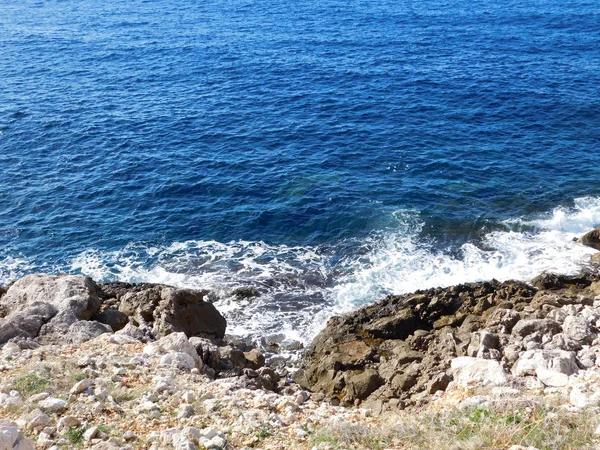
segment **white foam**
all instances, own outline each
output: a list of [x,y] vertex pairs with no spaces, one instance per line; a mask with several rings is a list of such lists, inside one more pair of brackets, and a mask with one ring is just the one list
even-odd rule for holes
[[[417,212],[401,211],[394,213],[397,223],[395,230],[375,235],[361,242],[341,242],[338,249],[303,246],[270,245],[263,242],[237,241],[225,243],[213,241],[185,241],[165,246],[129,245],[118,251],[89,250],[74,258],[68,271],[85,273],[98,280],[164,283],[182,287],[212,289],[221,297],[216,306],[227,316],[229,334],[258,338],[272,334],[284,334],[287,339],[309,342],[331,316],[351,311],[391,293],[399,294],[421,289],[496,278],[500,280],[515,279],[527,281],[542,272],[576,273],[595,251],[572,242],[572,238],[600,224],[600,198],[585,197],[575,200],[572,208],[559,207],[540,217],[517,219],[505,222],[506,230],[488,233],[479,243],[471,242],[454,249],[441,249],[422,238],[422,225]],[[7,282],[33,269],[25,260],[4,258],[0,263],[0,282]],[[261,294],[258,298],[240,299],[230,295],[235,288],[250,286],[258,288]]]

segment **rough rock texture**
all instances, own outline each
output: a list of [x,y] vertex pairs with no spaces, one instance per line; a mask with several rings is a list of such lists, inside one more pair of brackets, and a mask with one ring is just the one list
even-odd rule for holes
[[153,340],[160,336],[175,332],[183,332],[189,336],[202,336],[210,338],[223,338],[226,326],[225,319],[207,299],[209,291],[195,291],[160,285],[145,284],[109,283],[98,285],[88,277],[76,275],[49,275],[37,274],[26,276],[14,282],[0,299],[0,345],[14,338],[36,339],[42,345],[70,343],[77,344],[94,338],[101,334],[115,332],[126,328],[131,319],[132,323],[126,332],[137,338]]
[[[218,338],[223,338],[226,327],[226,320],[207,299],[210,291],[199,291],[182,289],[161,285],[143,285],[142,289],[129,290],[123,293],[123,286],[119,285],[115,292],[121,292],[119,299],[119,311],[131,317],[140,324],[151,324],[155,330],[162,334],[168,334],[174,332],[184,332],[188,337],[195,336],[208,336]],[[106,289],[105,284],[102,289]]]
[[77,275],[53,275],[34,274],[25,276],[12,284],[5,295],[0,300],[1,307],[9,313],[18,310],[35,303],[47,303],[53,306],[59,311],[71,311],[78,320],[86,320],[91,318],[99,309],[101,302],[99,295],[99,288],[91,278]]
[[18,311],[13,312],[3,319],[0,319],[0,345],[16,337],[29,338],[35,338],[44,324],[57,314],[57,309],[53,306],[47,303],[34,303]]
[[600,250],[600,226],[579,238],[573,239],[577,242],[586,246],[591,247],[597,250]]
[[464,385],[471,383],[497,385],[515,382],[518,377],[539,377],[539,381],[549,386],[564,384],[564,378],[576,373],[582,367],[593,367],[597,359],[590,346],[599,337],[600,310],[593,306],[597,295],[597,275],[583,273],[573,277],[545,274],[534,279],[536,287],[516,281],[473,283],[427,290],[399,296],[389,296],[380,302],[344,316],[331,318],[325,329],[316,337],[304,358],[303,367],[294,377],[302,386],[322,393],[333,402],[345,405],[360,404],[378,411],[422,404],[430,400],[428,395],[447,388],[452,381]]

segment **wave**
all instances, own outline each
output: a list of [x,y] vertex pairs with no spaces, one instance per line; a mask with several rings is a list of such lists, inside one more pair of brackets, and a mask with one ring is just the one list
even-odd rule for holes
[[[309,343],[331,316],[343,314],[391,293],[403,293],[425,288],[492,279],[504,280],[508,279],[529,280],[543,271],[574,274],[586,264],[594,250],[574,243],[572,238],[600,224],[600,198],[586,197],[575,199],[573,208],[559,207],[538,217],[507,220],[476,242],[469,242],[453,248],[441,248],[423,234],[424,224],[417,211],[398,211],[394,214],[397,224],[394,230],[376,233],[364,240],[348,240],[329,246],[288,246],[249,241],[222,242],[193,240],[159,247],[136,242],[116,251],[87,250],[75,257],[64,270],[88,275],[97,280],[164,283],[184,287],[213,289],[220,297],[215,306],[227,316],[229,334],[259,339],[268,338]],[[22,259],[6,258],[0,262],[0,281],[13,279],[36,268]],[[258,295],[242,296],[237,289],[251,286]]]

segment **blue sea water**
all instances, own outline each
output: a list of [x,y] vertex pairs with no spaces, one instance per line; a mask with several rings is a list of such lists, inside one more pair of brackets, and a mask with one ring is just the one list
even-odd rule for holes
[[[217,306],[228,315],[230,333],[257,337],[272,333],[307,341],[331,315],[348,311],[388,293],[495,277],[528,279],[543,270],[573,272],[583,265],[590,250],[573,245],[570,238],[600,223],[600,3],[592,1],[527,0],[523,1],[443,0],[414,1],[264,0],[151,1],[137,0],[0,0],[0,284],[35,271],[87,273],[97,279],[159,282],[216,289],[221,298]],[[238,286],[258,286],[262,296],[248,300],[235,299],[230,292]]]

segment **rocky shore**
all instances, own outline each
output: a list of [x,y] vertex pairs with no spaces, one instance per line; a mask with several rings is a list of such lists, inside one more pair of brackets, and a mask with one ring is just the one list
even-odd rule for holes
[[[333,317],[304,354],[298,371],[265,364],[265,349],[226,339],[226,320],[212,304],[212,293],[151,284],[99,283],[80,275],[28,275],[0,290],[0,449],[56,449],[67,448],[124,449],[307,449],[512,448],[600,448],[600,276],[594,265],[576,276],[543,274],[528,283],[492,281],[432,289],[387,298],[342,317]],[[593,233],[580,240],[585,245],[598,245]]]

